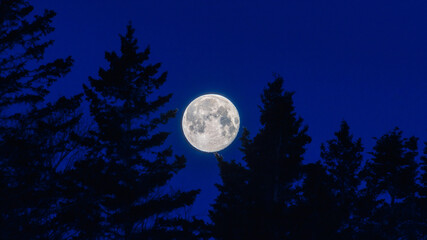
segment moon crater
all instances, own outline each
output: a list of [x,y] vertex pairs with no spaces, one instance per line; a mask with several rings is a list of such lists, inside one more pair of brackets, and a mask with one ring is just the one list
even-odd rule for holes
[[184,113],[182,123],[183,133],[192,146],[204,152],[216,152],[225,148],[233,142],[238,132],[240,121],[237,109],[235,107],[228,99],[220,95],[214,94],[209,94],[198,97],[189,104]]

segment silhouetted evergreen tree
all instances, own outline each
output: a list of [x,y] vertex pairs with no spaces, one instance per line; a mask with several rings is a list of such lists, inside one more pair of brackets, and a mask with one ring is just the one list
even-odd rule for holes
[[168,218],[168,214],[178,209],[192,204],[199,191],[177,192],[166,191],[164,187],[176,172],[185,166],[185,157],[176,155],[173,161],[168,160],[172,155],[172,148],[162,146],[170,133],[157,130],[159,125],[167,123],[169,119],[175,116],[177,110],[171,110],[158,114],[160,108],[170,100],[172,94],[155,97],[154,93],[166,80],[166,72],[158,74],[160,64],[146,64],[150,53],[149,47],[142,51],[138,51],[137,40],[133,37],[134,29],[129,25],[124,36],[120,35],[121,43],[120,54],[114,52],[106,52],[105,57],[109,65],[107,69],[99,69],[99,79],[89,78],[90,86],[84,85],[84,92],[90,104],[90,112],[96,123],[97,129],[90,132],[89,136],[80,140],[89,148],[85,159],[76,163],[74,172],[69,176],[74,188],[70,193],[70,197],[74,197],[62,214],[62,221],[75,230],[79,239],[98,239],[104,237],[110,239],[190,239],[196,238],[191,231],[198,231],[196,227],[186,220]]
[[362,229],[362,238],[367,239],[409,239],[405,230],[407,222],[409,218],[407,210],[407,203],[416,197],[417,186],[416,183],[416,166],[415,158],[418,154],[417,149],[417,138],[413,137],[407,138],[402,138],[402,132],[397,128],[378,139],[371,155],[373,156],[367,164],[364,171],[366,176],[365,179],[367,184],[364,196],[366,205],[369,210],[365,216],[365,224]]
[[[425,198],[426,201],[427,199],[427,142],[425,142],[424,145],[425,145],[423,153],[425,154],[421,157],[421,165],[420,163],[422,173],[420,178],[421,188],[420,193],[421,197]],[[426,213],[427,215],[427,212]]]
[[45,49],[52,44],[53,40],[43,40],[53,29],[51,22],[56,13],[47,10],[41,15],[31,16],[33,8],[26,0],[5,0],[0,2],[0,158],[0,239],[56,239],[61,237],[64,230],[61,226],[57,224],[55,212],[60,208],[60,201],[58,181],[61,175],[57,170],[66,158],[67,152],[71,151],[70,147],[71,143],[67,137],[78,122],[80,115],[74,113],[79,105],[81,96],[77,96],[67,99],[63,97],[53,103],[46,104],[44,100],[49,91],[48,87],[59,78],[68,73],[72,64],[72,58],[56,60],[42,64]]
[[[234,229],[220,228],[214,227],[213,234],[218,239],[282,239],[292,232],[291,208],[295,201],[295,196],[298,190],[295,186],[302,176],[302,162],[306,144],[310,142],[311,138],[307,134],[308,127],[302,125],[303,120],[296,116],[292,99],[293,93],[282,90],[283,80],[281,76],[276,76],[275,80],[268,84],[261,97],[262,103],[260,120],[262,127],[259,133],[250,141],[246,131],[242,139],[242,148],[246,170],[236,163],[225,163],[220,160],[220,168],[223,185],[218,185],[220,194],[216,201],[210,214],[213,224],[225,225],[220,222],[229,216],[234,220],[243,219],[241,223],[237,222],[233,224]],[[241,207],[235,208],[239,203],[247,203]],[[236,176],[231,176],[230,171],[236,171]],[[239,236],[243,231],[247,234]]]
[[319,162],[304,165],[304,172],[305,176],[301,192],[301,196],[295,207],[291,208],[292,212],[292,216],[293,230],[289,236],[289,239],[344,239],[339,237],[338,230],[340,227],[342,218],[338,201],[331,187],[334,183],[334,180],[332,176],[328,175],[324,165]]
[[304,178],[301,196],[293,212],[295,233],[289,237],[292,239],[349,239],[353,238],[357,229],[357,221],[356,221],[358,197],[357,193],[360,182],[358,175],[362,159],[361,154],[363,150],[360,139],[353,141],[353,137],[350,133],[348,124],[343,121],[339,131],[335,133],[336,138],[328,141],[321,145],[321,157],[323,161],[309,164],[304,166]]
[[[351,239],[357,231],[359,223],[358,211],[358,194],[361,181],[359,174],[363,158],[362,155],[363,149],[360,138],[355,140],[349,131],[350,129],[347,123],[343,120],[339,131],[335,133],[335,139],[327,141],[326,145],[321,144],[321,157],[328,173],[332,178],[329,187],[332,191],[334,195],[334,200],[337,205],[335,209],[331,209],[329,217],[332,217],[340,222],[339,227],[336,231],[336,234],[339,239]],[[329,218],[324,220],[329,222]]]
[[[423,199],[427,200],[427,142],[425,142],[425,145],[423,153],[425,154],[421,157],[420,171],[421,169],[420,182],[420,189],[419,194],[420,192],[420,197],[425,198]],[[427,208],[427,205],[426,206]],[[426,213],[427,215],[427,212]]]
[[427,143],[426,141],[423,153],[425,154],[419,159],[421,160],[419,166],[420,173],[418,185],[418,195],[414,198],[406,199],[405,203],[405,207],[403,211],[408,214],[405,215],[406,219],[402,227],[403,232],[408,236],[408,239],[413,239],[420,238],[420,236],[427,236]]
[[[251,237],[249,229],[251,220],[249,214],[249,209],[251,208],[251,204],[249,196],[251,194],[247,184],[248,184],[248,175],[249,171],[241,164],[234,161],[228,162],[223,160],[222,156],[216,154],[220,170],[220,176],[222,180],[222,184],[216,184],[216,186],[220,192],[212,206],[214,208],[209,213],[211,219],[213,223],[212,228],[213,237],[216,239],[231,239],[235,240],[244,239],[251,239]],[[245,141],[249,132],[244,128],[242,140]]]

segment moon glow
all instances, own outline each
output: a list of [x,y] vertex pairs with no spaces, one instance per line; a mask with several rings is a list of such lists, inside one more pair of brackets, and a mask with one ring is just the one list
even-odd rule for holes
[[214,94],[207,94],[199,97],[192,101],[187,107],[183,115],[182,126],[184,134],[189,143],[197,149],[206,152],[216,152],[222,150],[231,144],[236,137],[240,126],[240,120],[238,112],[235,106],[226,98],[220,95]]

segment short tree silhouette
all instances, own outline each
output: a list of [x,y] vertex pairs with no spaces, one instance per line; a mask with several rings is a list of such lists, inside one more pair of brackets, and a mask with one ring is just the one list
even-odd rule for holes
[[330,140],[321,145],[321,157],[328,173],[333,178],[328,188],[333,191],[334,196],[334,200],[337,204],[337,208],[330,212],[330,216],[334,215],[340,223],[338,228],[336,230],[339,239],[350,239],[357,231],[360,219],[358,216],[359,212],[358,208],[359,188],[361,184],[361,179],[359,175],[361,168],[363,158],[362,155],[363,149],[360,137],[354,140],[347,122],[343,121],[338,132],[335,133],[335,139]]
[[292,215],[293,230],[291,232],[290,239],[341,239],[337,230],[340,228],[341,222],[340,223],[342,213],[340,211],[339,205],[332,189],[331,188],[334,182],[332,177],[328,175],[324,165],[322,165],[320,161],[304,165],[304,175],[305,175],[302,188],[300,193],[300,197],[294,207],[290,208]]
[[365,223],[361,230],[363,239],[394,239],[405,238],[405,204],[414,198],[417,190],[416,177],[417,164],[415,158],[417,155],[417,137],[402,138],[402,132],[397,128],[379,138],[378,138],[373,152],[371,153],[372,157],[363,171],[364,178],[367,184],[366,189],[362,192],[365,202],[362,206],[365,210]]

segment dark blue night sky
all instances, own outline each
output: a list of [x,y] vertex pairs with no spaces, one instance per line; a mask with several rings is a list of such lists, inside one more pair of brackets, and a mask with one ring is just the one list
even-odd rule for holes
[[[294,99],[297,112],[309,126],[309,134],[313,139],[306,154],[306,162],[319,160],[320,143],[332,138],[342,120],[347,120],[356,137],[361,137],[368,153],[374,144],[372,137],[378,137],[398,126],[403,130],[405,136],[419,136],[423,142],[427,140],[427,44],[427,1],[249,1],[211,0],[179,1],[98,0],[82,1],[41,0],[33,3],[37,11],[47,8],[58,12],[53,23],[57,30],[49,37],[55,40],[54,46],[48,49],[47,57],[61,57],[70,55],[76,60],[71,73],[53,86],[51,99],[64,95],[68,96],[82,91],[82,84],[87,82],[88,76],[96,76],[99,67],[105,66],[104,51],[118,50],[120,43],[118,34],[123,34],[128,21],[132,21],[140,47],[151,46],[151,62],[163,62],[162,70],[169,72],[168,79],[161,92],[173,92],[174,96],[168,107],[180,109],[179,115],[165,127],[173,132],[169,140],[177,154],[184,154],[188,161],[187,167],[174,179],[172,185],[177,188],[191,189],[202,188],[191,213],[204,218],[217,193],[214,184],[220,181],[216,159],[213,155],[199,152],[190,146],[184,137],[180,126],[182,113],[191,100],[204,93],[218,93],[230,99],[238,109],[241,117],[241,126],[246,127],[254,135],[259,127],[259,114],[260,94],[275,72],[284,77],[286,90],[296,92]],[[221,153],[225,159],[239,159],[241,155],[239,151],[240,141],[236,141]]]

